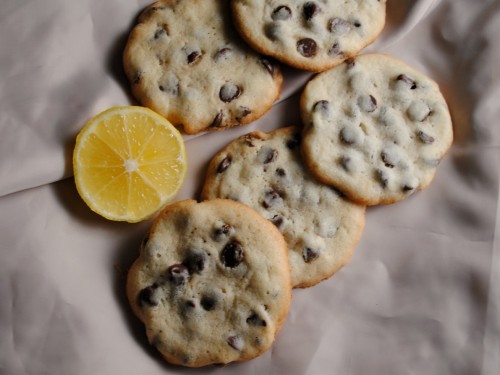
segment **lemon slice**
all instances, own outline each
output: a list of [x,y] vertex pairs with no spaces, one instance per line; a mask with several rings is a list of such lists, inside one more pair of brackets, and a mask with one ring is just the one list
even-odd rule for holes
[[183,138],[177,129],[163,117],[147,108],[135,106],[112,107],[91,119],[77,136],[73,158],[74,176],[77,189],[82,198],[93,211],[108,219],[118,221],[136,222],[147,219],[173,199],[179,191],[185,179],[187,168],[187,158]]

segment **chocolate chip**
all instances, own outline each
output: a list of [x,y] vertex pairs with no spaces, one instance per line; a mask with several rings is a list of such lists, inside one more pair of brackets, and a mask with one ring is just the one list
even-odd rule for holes
[[330,102],[326,100],[319,100],[321,101],[317,101],[313,106],[313,111],[315,112],[326,113],[330,111],[332,106]]
[[351,158],[347,156],[342,156],[340,160],[340,163],[344,170],[347,172],[351,171],[352,167],[352,160]]
[[274,215],[270,220],[277,228],[280,228],[282,226],[283,222],[284,221],[282,217],[278,215]]
[[305,247],[302,254],[304,262],[307,263],[309,263],[317,259],[319,256],[318,252],[315,251],[309,247]]
[[381,158],[384,163],[386,167],[390,168],[394,168],[396,163],[395,162],[391,156],[387,153],[383,151],[381,153]]
[[153,38],[156,40],[164,36],[167,36],[168,34],[168,30],[167,25],[161,25],[155,32]]
[[421,131],[417,131],[417,135],[422,143],[427,144],[432,144],[435,140],[435,138],[428,134],[420,130]]
[[224,172],[228,169],[232,162],[232,160],[231,156],[226,156],[219,164],[217,168],[217,173],[222,173]]
[[405,192],[407,192],[415,190],[415,187],[405,184],[404,186],[403,184],[402,190]]
[[170,267],[167,269],[168,280],[172,282],[174,285],[179,286],[186,284],[186,283],[189,278],[189,271],[187,267],[182,264],[175,264]]
[[140,83],[142,76],[142,72],[136,72],[133,77],[132,79],[132,83],[135,84],[136,84]]
[[306,2],[303,7],[303,13],[306,20],[310,20],[311,19],[321,11],[320,7],[315,3],[313,2]]
[[358,102],[357,102],[360,109],[366,112],[372,112],[376,110],[377,106],[377,100],[371,95],[363,95],[358,98]]
[[139,304],[142,306],[147,305],[153,307],[158,305],[160,301],[159,302],[159,297],[157,291],[159,285],[155,283],[141,290],[138,297],[139,301]]
[[293,133],[291,137],[286,143],[286,145],[289,149],[293,150],[297,148],[300,145],[301,141],[301,134],[299,133]]
[[267,153],[264,159],[263,163],[266,164],[273,162],[277,159],[278,155],[278,151],[275,149],[270,149]]
[[245,117],[252,113],[252,112],[249,107],[241,106],[239,108],[239,113],[236,119],[238,122],[242,121]]
[[347,68],[350,69],[354,68],[356,64],[355,61],[355,59],[351,58],[349,58],[345,60],[346,65],[347,63]]
[[408,85],[412,90],[416,89],[417,87],[415,80],[404,74],[400,74],[397,78],[398,81],[401,81]]
[[213,232],[212,238],[217,241],[220,241],[233,233],[234,233],[234,227],[229,224],[224,224],[220,227],[215,229],[214,234]]
[[328,26],[327,26],[329,31],[336,34],[341,35],[348,33],[351,29],[351,23],[339,17],[334,17],[328,22]]
[[228,58],[231,54],[232,53],[232,49],[228,47],[224,47],[224,48],[219,49],[214,56],[214,60],[217,62],[221,61],[220,60]]
[[237,85],[232,83],[225,83],[221,88],[219,94],[220,99],[224,102],[228,103],[232,101],[240,96],[242,92],[241,88]]
[[214,297],[210,296],[203,296],[200,301],[200,304],[204,310],[209,311],[211,311],[215,309],[217,305],[217,301]]
[[282,177],[286,176],[286,173],[284,169],[282,168],[277,168],[275,172],[276,172],[276,175],[280,176],[278,177]]
[[360,21],[354,21],[353,25],[357,28],[361,27],[361,25],[362,25]]
[[313,39],[309,38],[303,38],[305,39],[300,39],[297,43],[297,50],[302,56],[307,57],[312,57],[316,55],[317,49],[317,45],[315,41]]
[[329,50],[328,53],[330,55],[342,55],[343,53],[338,42],[335,42]]
[[222,123],[224,117],[222,109],[221,111],[220,109],[214,118],[210,126],[210,127],[215,128],[220,127]]
[[388,186],[389,180],[387,173],[385,171],[378,169],[376,172],[376,177],[378,181],[383,188],[385,188]]
[[274,64],[269,60],[265,58],[260,58],[260,62],[269,73],[272,76],[274,76],[276,69]]
[[192,51],[194,52],[189,53],[187,57],[187,60],[188,64],[192,65],[198,61],[201,57],[202,56],[200,52],[196,51]]
[[262,204],[264,208],[269,208],[274,207],[280,205],[283,201],[283,199],[279,192],[273,189],[269,189],[271,190],[266,191],[264,195],[264,198]]
[[292,13],[291,9],[288,6],[282,5],[274,9],[271,15],[271,18],[276,21],[279,20],[287,20],[291,18],[292,17]]
[[265,327],[267,326],[267,322],[264,319],[260,318],[258,314],[254,312],[252,312],[248,318],[247,317],[246,321],[249,325],[256,326]]
[[206,253],[198,252],[191,252],[188,256],[184,261],[183,263],[187,268],[190,274],[195,273],[200,273],[204,270],[207,257]]
[[243,136],[243,139],[246,145],[250,147],[255,147],[255,142],[256,140],[260,140],[261,138],[257,136],[257,135],[253,133],[250,133]]
[[226,245],[221,252],[220,257],[221,261],[226,267],[233,268],[237,267],[244,259],[244,253],[242,245],[237,241],[233,240]]
[[177,78],[172,76],[171,76],[163,82],[158,86],[159,90],[166,93],[174,96],[178,96],[179,92],[179,82]]
[[243,348],[243,343],[242,339],[238,336],[231,336],[226,339],[227,343],[234,349],[238,351],[241,351]]

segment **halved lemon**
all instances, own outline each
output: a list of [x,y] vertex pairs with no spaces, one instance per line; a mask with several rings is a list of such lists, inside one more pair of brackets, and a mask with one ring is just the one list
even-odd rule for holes
[[73,157],[74,176],[77,189],[82,198],[93,211],[110,220],[133,222],[145,220],[162,208],[177,195],[185,179],[187,168],[187,159],[184,142],[181,134],[168,120],[151,110],[144,107],[134,106],[112,107],[97,115],[89,121],[77,136]]

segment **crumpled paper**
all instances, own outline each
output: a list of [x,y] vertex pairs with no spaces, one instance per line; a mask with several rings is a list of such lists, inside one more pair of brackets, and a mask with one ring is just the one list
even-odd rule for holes
[[[121,66],[121,53],[129,30],[148,1],[90,0],[71,2],[60,0],[5,0],[0,3],[0,114],[0,297],[0,374],[182,374],[186,373],[257,374],[469,374],[495,375],[500,373],[500,257],[498,213],[500,144],[500,43],[500,3],[495,0],[389,0],[387,24],[381,37],[364,51],[387,53],[399,58],[438,81],[452,111],[455,136],[454,145],[439,167],[431,187],[398,204],[368,208],[365,231],[350,263],[330,279],[310,289],[294,291],[291,312],[272,349],[250,362],[195,370],[167,365],[147,343],[142,325],[132,315],[124,294],[124,277],[151,222],[132,224],[109,222],[92,213],[79,198],[71,178],[71,154],[75,136],[88,119],[109,106],[133,104]],[[285,68],[285,84],[280,101],[263,118],[248,126],[186,138],[189,163],[188,177],[178,199],[197,198],[208,162],[219,149],[238,136],[255,129],[266,131],[300,122],[297,97],[311,74]]]

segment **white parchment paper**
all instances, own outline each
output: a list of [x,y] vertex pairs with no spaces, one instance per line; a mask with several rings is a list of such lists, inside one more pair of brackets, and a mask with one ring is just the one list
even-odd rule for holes
[[[121,53],[128,33],[138,14],[150,1],[102,0],[1,0],[0,5],[0,335],[0,374],[301,374],[500,374],[500,226],[498,218],[500,147],[500,1],[494,0],[388,0],[388,22],[382,36],[366,51],[392,54],[432,77],[440,84],[453,116],[455,136],[453,147],[440,165],[432,186],[395,205],[368,208],[365,232],[350,264],[330,279],[314,287],[295,291],[289,317],[271,350],[250,362],[195,370],[169,366],[147,343],[142,325],[133,317],[124,295],[124,277],[151,222],[132,224],[109,222],[92,213],[79,198],[73,184],[70,158],[76,134],[90,117],[111,106],[133,104],[121,66]],[[248,126],[187,138],[189,175],[178,199],[197,198],[208,162],[215,152],[239,135],[257,129],[264,131],[299,123],[298,95],[311,74],[285,68],[285,84],[281,99],[266,116]]]

